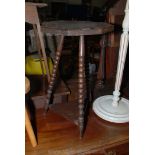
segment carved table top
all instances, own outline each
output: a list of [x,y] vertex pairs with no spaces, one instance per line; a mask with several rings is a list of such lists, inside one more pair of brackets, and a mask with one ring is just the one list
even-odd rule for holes
[[113,25],[107,23],[101,22],[82,21],[81,21],[52,21],[48,22],[43,22],[42,25],[42,31],[48,35],[57,35],[72,36],[89,35],[95,35],[102,34],[113,31],[114,28]]

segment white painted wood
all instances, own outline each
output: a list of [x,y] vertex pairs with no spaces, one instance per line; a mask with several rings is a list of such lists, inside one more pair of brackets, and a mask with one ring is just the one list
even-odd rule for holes
[[113,91],[113,95],[108,95],[100,97],[95,100],[93,104],[93,109],[96,114],[103,119],[104,119],[111,122],[120,123],[124,123],[129,121],[129,102],[128,100],[124,98],[120,98],[120,88],[122,80],[123,73],[125,62],[128,45],[128,41],[129,21],[129,14],[128,16],[129,5],[128,0],[127,1],[125,11],[125,15],[124,20],[122,25],[123,29],[123,34],[122,32],[120,43],[119,56],[118,61],[116,78],[115,85],[115,90]]
[[129,23],[129,12],[128,14],[129,5],[128,0],[127,1],[125,11],[125,15],[124,20],[122,25],[123,29],[123,34],[122,32],[120,43],[119,56],[118,61],[117,72],[115,86],[115,91],[113,93],[114,97],[113,98],[113,106],[118,106],[118,104],[120,92],[119,92],[122,80],[123,73],[125,62],[126,56],[128,45],[128,39]]
[[93,111],[101,118],[108,121],[116,123],[124,123],[129,121],[129,107],[128,100],[124,98],[121,98],[119,102],[119,106],[117,107],[112,106],[112,104],[111,104],[113,100],[113,95],[105,95],[107,96],[102,96],[96,99],[93,104]]

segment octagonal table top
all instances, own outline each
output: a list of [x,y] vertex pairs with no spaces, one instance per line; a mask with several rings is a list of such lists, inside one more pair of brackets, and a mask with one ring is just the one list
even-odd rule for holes
[[56,21],[44,22],[42,24],[42,31],[47,35],[57,35],[72,36],[89,35],[97,35],[106,33],[110,32],[114,30],[114,26],[110,24],[104,22],[100,22],[84,21],[66,21],[58,20],[60,21]]

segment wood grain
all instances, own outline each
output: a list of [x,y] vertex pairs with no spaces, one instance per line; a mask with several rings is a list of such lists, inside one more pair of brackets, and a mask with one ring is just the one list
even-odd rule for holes
[[[79,137],[78,118],[78,79],[72,79],[67,82],[72,92],[69,98],[70,102],[66,104],[62,102],[62,104],[54,104],[46,115],[44,115],[44,109],[36,109],[35,117],[37,129],[37,133],[38,143],[37,147],[33,148],[26,133],[26,155],[53,155],[57,153],[57,155],[73,155],[77,154],[90,155],[99,155],[99,154],[103,155],[111,151],[116,151],[118,155],[128,155],[128,141],[129,137],[128,132],[129,129],[128,124],[115,124],[107,122],[99,118],[91,111],[89,117],[84,136],[80,141]],[[103,92],[104,93],[107,91],[105,86]],[[63,112],[68,113],[63,116]],[[75,121],[70,121],[72,119]],[[112,88],[111,90],[113,90],[113,86]],[[109,94],[109,92],[106,93]],[[100,94],[103,95],[105,94]]]
[[[26,148],[25,146],[26,155],[70,155],[81,154],[85,155],[90,154],[102,154],[104,155],[104,152],[107,152],[114,148],[118,147],[118,149],[120,148],[125,150],[121,152],[127,152],[123,155],[128,155],[128,148],[126,147],[121,147],[121,145],[128,144],[128,124],[116,124],[110,123],[100,119],[92,112],[90,112],[90,114],[86,130],[84,135],[82,139],[79,139],[79,132],[77,126],[76,126],[69,121],[58,115],[50,110],[47,114],[45,118],[44,113],[44,109],[38,109],[36,114],[38,139],[38,143],[37,148],[33,149],[26,135]],[[119,150],[116,151],[119,152]]]
[[105,52],[106,42],[105,44],[106,40],[105,35],[103,35],[100,41],[100,49],[101,47],[100,53],[99,66],[97,74],[97,87],[102,88],[103,88],[104,84],[103,85],[104,81],[102,80],[105,80]]
[[41,7],[39,8],[44,7],[48,5],[45,3],[36,3],[30,2],[26,2],[27,5],[30,6],[28,5],[32,6]]
[[[70,93],[70,92],[66,86],[63,81],[61,81],[58,86],[53,96],[53,103],[54,105],[60,103],[67,103],[68,101],[68,97]],[[47,97],[44,93],[40,91],[40,92],[37,93],[37,96],[36,94],[32,96],[32,98],[35,108],[44,108],[45,106],[46,101]]]
[[107,23],[101,22],[82,21],[81,21],[54,21],[50,22],[43,22],[42,25],[42,31],[47,35],[61,35],[63,34],[65,36],[73,36],[90,35],[95,35],[107,33],[113,31],[114,28],[113,25]]
[[25,109],[25,122],[26,130],[29,136],[30,141],[33,147],[36,147],[37,143],[37,141],[32,127],[28,114],[26,107]]

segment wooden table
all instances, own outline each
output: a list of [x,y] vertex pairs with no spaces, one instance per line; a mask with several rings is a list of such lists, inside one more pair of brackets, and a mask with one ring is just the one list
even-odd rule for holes
[[[85,78],[87,78],[87,68],[85,68],[85,49],[84,36],[89,35],[102,35],[109,32],[113,31],[113,26],[107,23],[100,22],[80,21],[53,21],[49,22],[46,22],[42,24],[42,32],[48,36],[48,35],[53,36],[51,35],[60,36],[60,42],[57,48],[55,59],[52,76],[49,86],[48,93],[47,104],[45,109],[48,110],[51,97],[52,96],[53,96],[54,87],[56,76],[57,71],[62,51],[64,39],[65,36],[78,36],[80,37],[79,42],[79,60],[78,87],[78,106],[79,110],[78,117],[78,124],[80,131],[80,137],[82,137],[84,130],[85,118],[84,120],[85,116],[86,105],[84,105],[85,99],[86,94],[89,95],[87,87],[85,84],[86,83]],[[62,110],[64,108],[61,108],[61,113],[63,113]],[[86,104],[89,102],[88,100]],[[69,114],[69,113],[70,112],[66,113]],[[73,118],[75,118],[74,115]]]
[[98,22],[84,21],[53,21],[49,22],[46,22],[42,23],[42,31],[48,35],[52,36],[50,35],[62,36],[60,35],[67,36],[76,36],[93,35],[98,35],[105,34],[105,33],[113,31],[113,26],[110,24],[102,22]]

